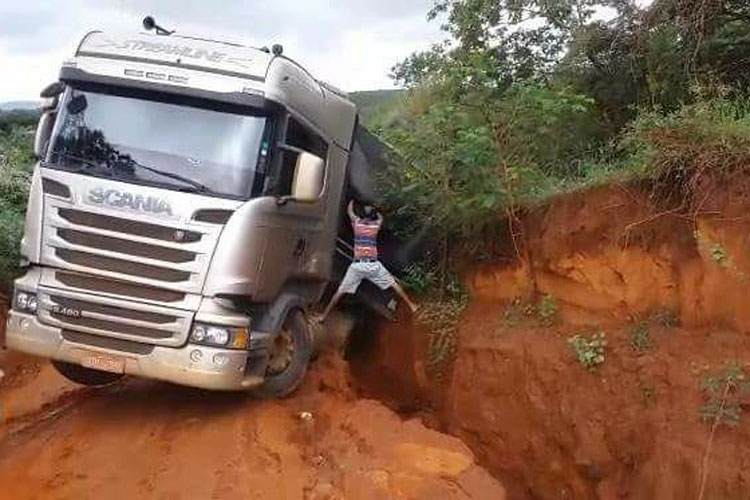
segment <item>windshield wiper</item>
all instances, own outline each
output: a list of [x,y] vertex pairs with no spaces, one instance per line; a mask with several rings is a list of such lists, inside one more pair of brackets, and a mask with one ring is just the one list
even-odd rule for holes
[[205,185],[181,175],[166,171],[161,170],[151,166],[142,164],[126,154],[127,155],[119,155],[117,159],[113,163],[115,167],[122,162],[123,162],[129,166],[134,166],[162,176],[167,177],[182,182],[191,186],[191,188],[182,188],[183,191],[206,193],[211,192],[211,189]]
[[141,164],[128,155],[123,155],[119,154],[114,158],[103,162],[99,162],[84,158],[61,151],[55,151],[53,154],[81,164],[81,167],[76,170],[77,173],[90,168],[100,169],[105,166],[112,170],[106,173],[111,176],[113,171],[124,166],[131,167],[138,167],[156,174],[176,180],[189,185],[181,188],[180,191],[206,193],[211,192],[210,188],[198,182],[174,173],[163,171],[151,166]]
[[132,175],[136,167],[143,169],[158,175],[176,180],[189,186],[180,189],[184,191],[206,193],[212,192],[209,187],[191,179],[178,174],[162,170],[136,161],[130,154],[122,153],[111,144],[100,130],[92,130],[85,126],[78,127],[78,137],[73,143],[76,148],[86,152],[88,156],[94,156],[94,158],[85,158],[71,154],[65,151],[54,151],[53,153],[82,164],[78,172],[90,167],[100,169],[106,166],[106,174],[110,176],[118,169]]

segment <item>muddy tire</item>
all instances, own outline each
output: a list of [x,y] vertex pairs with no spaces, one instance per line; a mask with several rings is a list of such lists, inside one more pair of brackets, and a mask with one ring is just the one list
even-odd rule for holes
[[56,370],[67,379],[78,384],[89,386],[103,386],[111,384],[121,379],[125,375],[121,374],[106,372],[83,367],[79,365],[53,360],[52,363]]
[[263,399],[280,398],[288,395],[296,389],[304,378],[312,353],[312,344],[308,325],[304,314],[299,310],[292,310],[288,315],[271,349],[269,363],[264,382],[252,391],[255,396]]

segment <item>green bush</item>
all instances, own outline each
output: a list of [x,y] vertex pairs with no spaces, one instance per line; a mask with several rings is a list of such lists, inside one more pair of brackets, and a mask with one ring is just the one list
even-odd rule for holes
[[29,128],[22,126],[13,126],[0,130],[0,291],[7,293],[11,287],[12,281],[19,275],[19,244],[22,233],[31,172],[31,167],[33,163],[33,137]]
[[606,335],[603,331],[587,335],[585,334],[578,334],[568,338],[568,343],[580,364],[590,371],[594,371],[598,366],[604,363],[605,359],[605,347],[607,346]]

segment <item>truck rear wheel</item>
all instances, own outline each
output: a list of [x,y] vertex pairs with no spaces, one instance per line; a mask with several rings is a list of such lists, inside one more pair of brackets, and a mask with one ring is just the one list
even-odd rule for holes
[[306,320],[302,311],[295,309],[288,314],[286,319],[272,346],[264,382],[253,390],[253,394],[261,398],[273,398],[287,396],[297,388],[305,376],[312,351],[312,345]]
[[119,373],[113,373],[96,370],[88,368],[78,365],[60,361],[53,360],[52,364],[59,373],[69,380],[82,385],[93,386],[103,386],[111,384],[121,379],[124,375]]

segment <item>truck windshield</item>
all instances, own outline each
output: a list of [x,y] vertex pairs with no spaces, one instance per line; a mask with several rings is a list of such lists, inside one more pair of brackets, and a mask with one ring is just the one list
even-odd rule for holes
[[267,117],[165,102],[69,88],[61,105],[46,166],[89,175],[124,181],[235,198],[248,198],[262,184],[268,152]]

